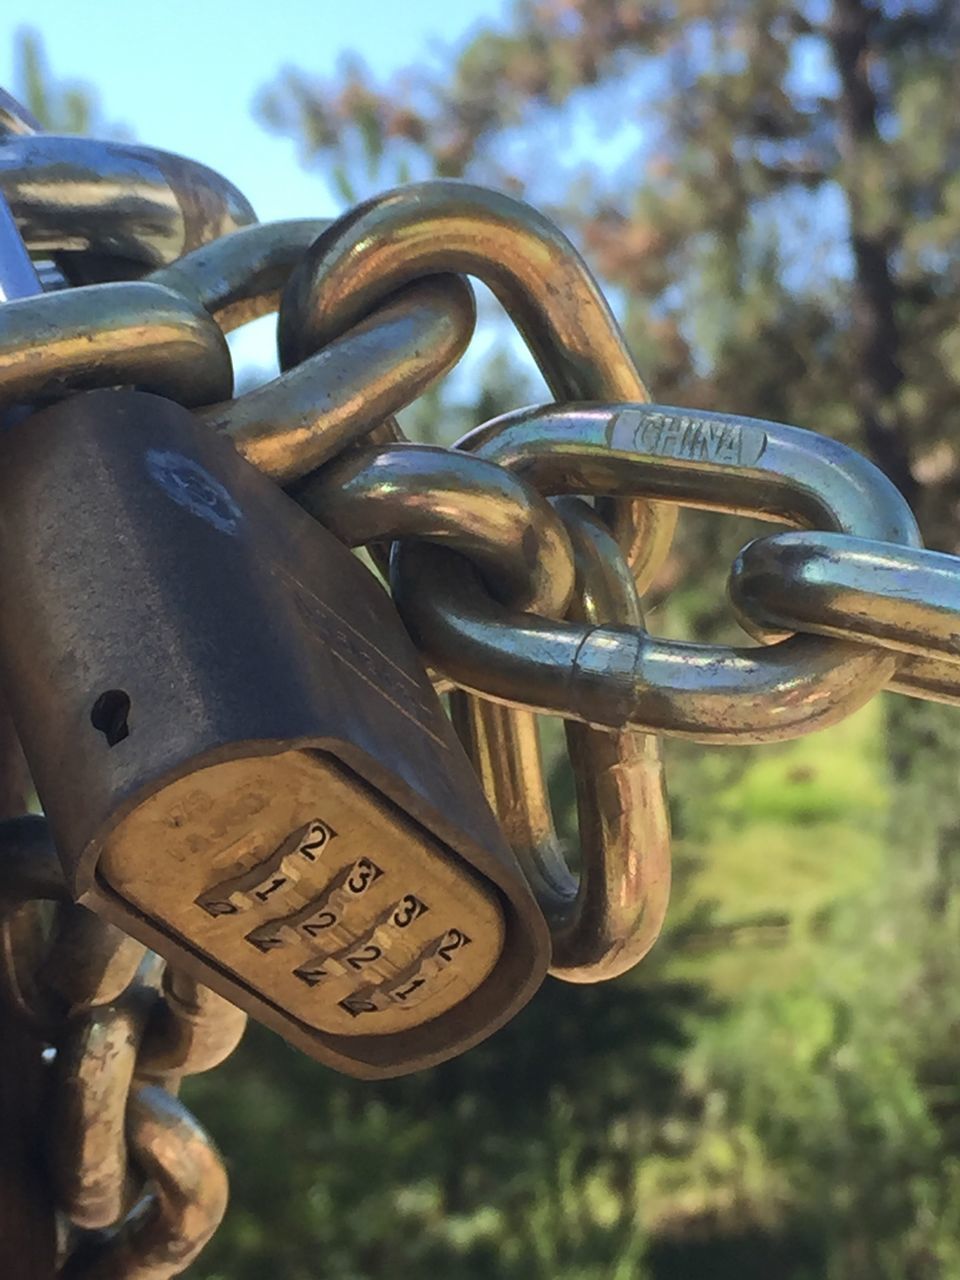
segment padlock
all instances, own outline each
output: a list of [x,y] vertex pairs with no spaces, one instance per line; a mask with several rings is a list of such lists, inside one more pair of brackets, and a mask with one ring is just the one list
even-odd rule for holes
[[0,436],[0,672],[40,798],[49,818],[72,894],[327,1064],[364,1078],[397,1075],[446,1059],[483,1038],[525,1003],[545,974],[550,948],[544,922],[386,592],[354,555],[185,409],[152,394],[118,390],[87,392],[34,415]]

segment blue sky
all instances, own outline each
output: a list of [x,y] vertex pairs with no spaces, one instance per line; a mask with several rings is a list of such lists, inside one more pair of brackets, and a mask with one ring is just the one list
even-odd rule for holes
[[[0,83],[14,92],[14,37],[25,26],[41,33],[50,72],[59,79],[87,81],[97,89],[105,120],[126,125],[138,141],[195,158],[223,173],[249,197],[261,220],[333,214],[338,211],[323,179],[301,167],[294,142],[269,133],[252,118],[253,94],[289,65],[319,76],[331,76],[344,52],[359,53],[379,77],[462,43],[477,25],[504,15],[508,0],[284,0],[162,0],[151,5],[140,0],[5,0],[0,9]],[[273,366],[273,322],[268,317],[231,337],[237,366]]]
[[293,142],[270,135],[251,118],[252,94],[290,63],[318,75],[330,75],[343,51],[357,51],[381,75],[428,55],[433,47],[459,44],[475,25],[505,12],[503,0],[289,0],[164,0],[150,5],[139,0],[5,0],[0,9],[0,83],[13,89],[13,46],[16,29],[27,25],[42,34],[51,71],[57,76],[86,80],[98,87],[106,119],[126,123],[141,142],[195,157],[224,173],[246,193],[263,221],[285,216],[321,215],[333,210],[323,182],[300,169]]

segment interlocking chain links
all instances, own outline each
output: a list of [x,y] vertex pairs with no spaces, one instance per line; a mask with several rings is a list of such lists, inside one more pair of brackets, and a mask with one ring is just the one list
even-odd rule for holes
[[[834,723],[864,703],[891,679],[896,656],[835,639],[800,635],[766,649],[740,649],[657,640],[636,629],[611,626],[591,627],[511,615],[495,604],[477,581],[436,547],[408,545],[397,549],[391,568],[395,598],[409,628],[428,657],[460,685],[496,699],[601,726],[640,728],[709,742],[778,741]],[[920,535],[906,502],[885,477],[864,458],[844,446],[800,429],[754,420],[650,406],[547,407],[504,416],[469,435],[460,445],[516,471],[544,492],[607,492],[667,498],[684,505],[757,516],[788,524],[813,525],[916,547]],[[691,447],[694,439],[710,440],[710,448]]]
[[246,1026],[247,1014],[185,972],[167,967],[163,972],[161,987],[163,999],[154,1004],[141,1045],[137,1073],[147,1079],[164,1082],[171,1088],[184,1076],[200,1074],[220,1064],[238,1044]]
[[[648,395],[614,320],[586,267],[567,240],[546,220],[517,201],[464,184],[438,182],[405,189],[360,206],[324,233],[296,269],[284,294],[278,329],[282,362],[297,360],[307,343],[332,338],[342,326],[362,317],[376,301],[418,275],[443,270],[468,270],[488,283],[519,327],[551,387],[560,395]],[[649,882],[638,883],[630,856],[631,840],[645,850],[646,867],[660,867],[649,880],[668,885],[669,827],[657,743],[647,739],[635,788],[602,787],[594,771],[586,769],[580,797],[581,831],[591,842],[595,862],[580,889],[557,854],[551,891],[541,874],[538,885],[554,929],[558,971],[595,981],[622,971],[651,944],[662,919],[649,909]],[[513,842],[518,853],[547,867],[551,823],[532,721],[523,735],[517,722],[504,718],[503,729],[531,789],[523,834]],[[660,565],[676,518],[667,508],[629,502],[614,509],[640,581],[648,581]],[[496,721],[497,711],[475,708],[458,698],[459,721],[481,761],[483,724]],[[312,491],[300,489],[296,496],[318,515],[342,505],[333,482]],[[392,499],[387,458],[378,477],[367,473],[363,481]],[[618,745],[619,777],[629,752],[626,737]],[[504,798],[488,778],[488,799]],[[518,810],[494,803],[501,819]],[[534,811],[539,815],[538,840],[530,831]],[[529,602],[518,602],[514,609],[534,608]]]
[[157,965],[148,962],[143,979],[109,1004],[94,1005],[83,1018],[66,1019],[56,1043],[51,1124],[48,1134],[49,1162],[58,1205],[76,1227],[90,1229],[107,1228],[122,1218],[135,1196],[128,1161],[125,1128],[126,1107],[143,1030],[155,993],[148,984]]
[[226,332],[259,317],[277,311],[282,290],[291,273],[307,249],[330,224],[330,219],[294,219],[247,226],[203,244],[150,274],[149,279],[192,298],[209,312]]
[[221,1223],[227,1206],[228,1184],[222,1161],[207,1134],[177,1099],[161,1087],[140,1085],[131,1090],[127,1108],[127,1131],[131,1154],[151,1186],[151,1195],[140,1201],[114,1233],[86,1237],[63,1266],[59,1280],[164,1280],[182,1273],[199,1254]]
[[[414,447],[367,450],[332,460],[360,437],[396,433],[388,419],[458,359],[473,330],[473,294],[452,271],[471,270],[487,281],[516,320],[557,395],[642,401],[647,395],[602,297],[569,243],[549,223],[512,200],[460,184],[428,183],[366,203],[330,229],[319,219],[260,227],[240,194],[204,167],[141,148],[32,136],[36,121],[0,99],[0,182],[34,251],[54,254],[72,282],[153,273],[143,283],[82,289],[0,310],[0,385],[12,401],[112,382],[137,382],[194,405],[256,465],[288,486],[327,463],[294,490],[301,503],[352,545],[399,538],[392,575],[399,600],[423,644],[463,684],[510,706],[456,694],[452,713],[553,928],[556,974],[577,982],[611,976],[633,965],[651,945],[662,922],[669,880],[668,835],[660,762],[650,728],[712,741],[763,741],[807,732],[846,715],[884,684],[951,687],[958,671],[934,570],[904,503],[868,463],[829,441],[779,425],[633,404],[548,409],[509,417],[470,434],[461,453]],[[52,934],[37,908],[21,900],[2,911],[0,987],[57,1051],[62,1144],[51,1153],[73,1220],[91,1227],[111,1222],[131,1204],[130,1168],[151,1180],[152,1192],[108,1237],[82,1236],[63,1273],[75,1277],[169,1277],[195,1256],[223,1213],[227,1185],[215,1151],[172,1096],[180,1076],[220,1062],[242,1032],[243,1015],[191,980],[169,970],[80,909],[58,906]],[[617,535],[648,581],[666,547],[675,503],[746,513],[836,531],[761,540],[742,554],[732,582],[744,620],[767,640],[784,629],[827,633],[786,639],[766,651],[672,644],[645,636],[634,582],[617,542],[583,503],[561,498],[554,509],[525,482],[551,493],[614,495]],[[517,704],[564,714],[578,791],[584,874],[579,885],[561,859],[551,821],[533,718]],[[286,373],[269,385],[229,403],[222,331],[277,308]],[[27,821],[9,827],[10,867],[21,872],[20,897],[60,897],[37,846],[41,828]],[[900,570],[911,573],[912,618],[898,621],[885,608]],[[891,578],[855,572],[855,555],[885,557]],[[839,565],[832,595],[822,591],[824,555]],[[28,347],[44,368],[33,374],[19,357]],[[60,348],[46,353],[51,325],[61,332]],[[769,578],[787,572],[787,589]]]
[[229,435],[240,453],[260,470],[286,485],[320,467],[355,441],[393,421],[391,416],[414,401],[459,360],[474,333],[475,305],[472,289],[458,276],[444,276],[421,281],[398,293],[352,329],[278,378],[225,403],[200,411],[200,418]]
[[[59,1208],[74,1228],[101,1229],[97,1235],[73,1234],[61,1275],[76,1280],[163,1280],[177,1274],[199,1253],[224,1215],[227,1190],[225,1171],[209,1138],[172,1095],[182,1077],[214,1067],[232,1051],[243,1032],[246,1015],[190,979],[164,968],[159,958],[80,907],[68,904],[60,867],[43,818],[27,817],[0,824],[0,921],[4,923],[30,900],[55,901],[63,917],[51,943],[37,911],[30,918],[36,933],[29,948],[38,964],[30,992],[13,1003],[43,1040],[57,1049],[51,1072],[51,1124],[46,1137],[48,1165]],[[78,964],[76,973],[63,973],[71,958]]]
[[222,176],[198,163],[148,147],[76,137],[22,134],[0,137],[0,189],[10,205],[23,238],[33,253],[65,255],[61,262],[82,254],[89,270],[105,264],[100,260],[119,260],[141,271],[167,264],[186,253],[237,228],[257,221],[248,200]]
[[[616,977],[635,966],[652,947],[663,926],[670,890],[670,827],[663,768],[656,739],[640,733],[598,731],[570,721],[564,726],[576,787],[582,870],[579,877],[572,875],[561,852],[552,817],[535,717],[531,713],[456,692],[451,699],[452,719],[511,845],[521,863],[550,926],[553,942],[552,974],[567,981],[591,983]],[[569,619],[594,626],[609,622],[642,627],[643,617],[633,576],[611,532],[582,501],[569,498],[555,501],[573,544],[577,582]]]
[[[669,824],[660,755],[654,739],[627,733],[612,735],[570,725],[567,738],[577,778],[584,873],[580,881],[571,875],[559,851],[551,817],[534,717],[455,693],[451,706],[453,718],[507,837],[518,856],[551,927],[554,951],[553,974],[574,981],[598,981],[626,971],[648,951],[661,928],[669,891]],[[425,446],[399,444],[358,451],[328,466],[296,491],[297,498],[323,523],[351,546],[398,538],[439,544],[465,555],[478,569],[487,588],[509,608],[562,615],[576,581],[575,615],[594,623],[609,619],[639,626],[642,620],[634,581],[613,537],[582,503],[561,509],[571,531],[568,535],[549,504],[510,472],[471,455]]]
[[464,554],[478,567],[489,590],[513,610],[563,614],[574,588],[573,554],[567,534],[547,500],[517,477],[485,460],[434,446],[401,443],[355,451],[326,467],[294,491],[300,504],[351,547],[397,539],[416,539],[444,545]]
[[3,405],[41,403],[84,389],[132,383],[193,405],[231,393],[233,382],[231,355],[221,331],[202,307],[161,286],[134,282],[97,285],[44,296],[40,283],[6,201],[0,193],[0,387]]
[[85,1012],[95,1005],[110,1003],[120,997],[134,979],[146,952],[145,947],[116,927],[103,921],[86,909],[79,909],[70,904],[56,908],[51,944],[35,973],[35,988],[40,999],[45,992],[55,1002],[57,1016],[62,1017],[65,1009],[69,1017]]
[[[501,193],[454,181],[435,180],[403,187],[360,204],[336,221],[310,248],[290,278],[279,314],[278,339],[282,366],[292,365],[360,320],[393,291],[421,276],[452,271],[474,274],[488,285],[517,325],[556,398],[647,400],[649,395],[606,300],[576,249],[556,226],[532,208]],[[641,590],[648,585],[669,550],[677,514],[667,506],[631,502],[617,509],[618,535],[627,552]]]
[[[473,291],[463,277],[447,275],[427,278],[395,293],[361,322],[273,380],[235,399],[208,407],[200,414],[211,426],[228,434],[246,459],[282,483],[291,482],[321,466],[360,437],[386,428],[388,439],[400,434],[391,418],[457,362],[473,335],[476,313]],[[152,273],[149,280],[180,292],[205,308],[225,331],[279,308],[282,287],[306,249],[329,224],[328,220],[293,220],[244,228],[196,250],[171,265]]]
[[743,550],[732,568],[730,594],[743,626],[766,641],[782,630],[832,636],[877,645],[905,655],[887,686],[894,691],[933,701],[960,704],[960,561],[955,556],[833,533],[794,532],[756,540]]
[[[160,1280],[180,1272],[201,1249],[223,1215],[227,1178],[208,1139],[178,1103],[157,1101],[163,1090],[145,1089],[128,1098],[135,1073],[137,1043],[159,996],[151,983],[162,963],[112,926],[102,923],[81,907],[61,906],[52,946],[45,949],[47,930],[42,910],[26,894],[60,901],[65,891],[50,874],[49,859],[38,847],[37,824],[22,819],[6,825],[11,857],[0,856],[0,936],[3,946],[0,986],[13,1012],[21,1014],[39,1039],[54,1048],[54,1120],[49,1132],[49,1166],[63,1215],[77,1227],[119,1227],[68,1260],[65,1270],[77,1277],[111,1276]],[[4,205],[2,273],[6,296],[19,298],[0,309],[0,333],[40,325],[25,361],[8,341],[4,388],[7,403],[61,395],[73,389],[133,380],[195,403],[230,393],[233,372],[222,332],[202,308],[157,284],[99,287],[48,298],[27,296],[38,287],[24,246]],[[224,1001],[203,998],[195,986],[178,991],[170,980],[164,1018],[160,1019],[141,1074],[175,1088],[182,1074],[214,1064],[234,1048],[246,1019]],[[139,1181],[129,1176],[128,1141],[151,1188],[127,1217]],[[19,886],[8,877],[25,866],[25,846],[38,867]],[[98,306],[84,308],[83,299],[93,295],[108,308],[106,330]],[[135,339],[102,346],[103,333]],[[132,291],[138,295],[135,310],[122,310]],[[31,975],[22,962],[27,955],[36,963]]]

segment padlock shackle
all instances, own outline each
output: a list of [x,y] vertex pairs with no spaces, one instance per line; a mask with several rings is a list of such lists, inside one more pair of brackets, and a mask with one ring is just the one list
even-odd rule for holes
[[206,166],[171,153],[130,143],[37,133],[6,137],[0,152],[0,186],[29,249],[36,253],[86,255],[135,264],[141,272],[170,262],[209,241],[257,220],[251,204],[231,182]]

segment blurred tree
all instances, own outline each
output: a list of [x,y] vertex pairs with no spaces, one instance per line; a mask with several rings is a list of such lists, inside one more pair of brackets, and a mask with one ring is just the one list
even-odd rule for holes
[[97,89],[87,82],[54,77],[49,67],[40,34],[32,28],[20,28],[14,39],[14,82],[12,88],[14,95],[30,109],[47,132],[58,134],[73,134],[120,138],[130,137],[126,127],[108,123],[103,116]]
[[[960,12],[952,0],[688,0],[669,5],[635,0],[519,0],[453,54],[378,82],[355,56],[328,82],[289,68],[259,98],[265,124],[299,139],[305,161],[332,173],[346,201],[405,179],[444,175],[490,183],[553,210],[603,277],[658,399],[792,421],[838,436],[868,451],[913,502],[929,545],[956,551],[960,466],[955,425],[960,359],[955,299],[960,271],[960,86]],[[657,1276],[725,1273],[905,1277],[957,1274],[956,1079],[957,956],[951,923],[957,907],[955,798],[960,732],[953,713],[900,700],[891,710],[888,760],[875,762],[876,776],[897,789],[886,818],[895,850],[873,889],[820,909],[803,971],[772,992],[742,993],[728,1016],[700,1025],[662,1128],[638,1102],[650,1138],[634,1142],[648,1204],[665,1206],[640,1217],[655,1243],[645,1257]],[[719,586],[744,528],[700,516],[687,519],[659,589],[677,586],[658,621],[698,636],[733,635]],[[729,768],[683,748],[671,751],[680,835],[713,857],[728,816],[706,797],[708,781],[725,774],[727,794],[759,775],[746,756]],[[795,814],[812,840],[829,832],[828,820]],[[751,1196],[742,1181],[752,1160],[758,1162]],[[783,778],[782,794],[806,790]]]
[[[761,753],[672,750],[680,876],[669,937],[635,976],[607,987],[578,989],[551,982],[517,1022],[470,1055],[422,1077],[370,1086],[337,1079],[257,1027],[226,1067],[186,1084],[186,1099],[218,1137],[231,1165],[233,1205],[223,1229],[193,1272],[210,1280],[420,1277],[442,1272],[469,1280],[677,1280],[681,1277],[897,1280],[960,1276],[960,1140],[956,1029],[960,1019],[954,798],[960,719],[899,701],[888,751],[875,712],[818,738]],[[545,0],[517,5],[448,60],[377,85],[356,58],[328,85],[291,70],[261,97],[264,119],[301,139],[306,160],[333,173],[346,201],[388,183],[439,172],[499,184],[557,212],[605,280],[659,398],[794,420],[865,446],[913,498],[932,543],[952,548],[960,460],[948,431],[960,361],[951,297],[958,272],[958,17],[947,0],[681,1],[672,5],[626,0]],[[718,598],[725,565],[744,536],[741,525],[689,518],[659,590],[676,585],[660,621],[700,636],[733,634]],[[455,404],[437,394],[408,413],[408,427],[448,438],[467,424],[533,397],[512,345],[500,342],[479,396]],[[105,133],[94,96],[51,80],[38,38],[21,35],[19,93],[51,128]],[[885,857],[884,826],[898,836]]]

